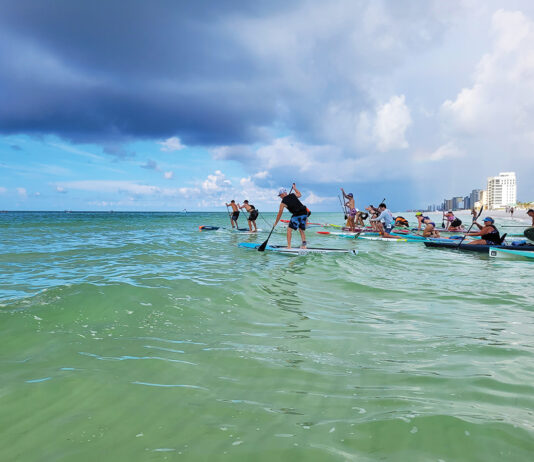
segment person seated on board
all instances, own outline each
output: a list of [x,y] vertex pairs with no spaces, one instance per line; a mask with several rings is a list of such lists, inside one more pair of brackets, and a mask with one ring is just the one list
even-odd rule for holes
[[423,223],[423,219],[424,217],[422,212],[416,212],[416,214],[415,215],[418,222],[417,232],[418,231],[420,231],[422,227]]
[[343,187],[341,189],[344,199],[348,199],[346,203],[343,204],[347,207],[348,211],[348,219],[347,224],[351,232],[355,232],[355,218],[357,214],[357,210],[355,207],[355,200],[352,193],[345,194]]
[[[231,206],[233,212],[230,218],[231,220],[232,228],[238,228],[238,224],[237,222],[240,212],[237,205],[236,206],[235,200],[231,200],[230,204],[226,203],[226,207]],[[234,225],[235,222],[235,227]]]
[[385,238],[389,238],[398,239],[402,237],[400,236],[391,234],[394,227],[395,223],[394,219],[391,213],[387,208],[385,203],[380,203],[378,211],[379,209],[380,214],[375,218],[369,220],[378,224],[378,231],[381,237]]
[[376,219],[380,214],[379,210],[374,207],[373,205],[370,205],[364,209],[368,211],[370,219],[369,220],[372,230],[377,232],[379,231],[379,227],[376,221],[373,221],[373,219]]
[[465,231],[465,229],[462,224],[462,222],[460,219],[456,218],[453,222],[450,223],[450,227],[449,225],[448,231],[456,232],[460,232]]
[[430,238],[440,238],[440,234],[435,228],[435,223],[427,216],[423,216],[422,221],[425,226],[423,230],[423,237]]
[[[241,209],[245,208],[245,209],[249,214],[248,219],[248,223],[250,232],[257,232],[256,220],[258,216],[258,211],[255,207],[255,206],[251,204],[250,205],[248,200],[244,200],[243,205],[238,205],[239,209]],[[254,230],[251,228],[254,227]]]
[[366,227],[365,226],[365,224],[364,219],[365,221],[368,217],[370,215],[366,212],[358,211],[358,209],[356,209],[357,211],[355,222],[356,225],[362,228]]
[[528,216],[532,218],[532,225],[534,228],[534,209],[530,209],[526,212]]
[[474,232],[466,233],[466,236],[480,236],[480,239],[476,239],[467,243],[473,245],[501,245],[502,239],[498,230],[495,226],[493,218],[489,217],[485,217],[483,221],[484,225],[483,226],[476,222],[476,220],[474,224],[479,228],[479,232]]
[[287,228],[287,248],[291,248],[292,232],[294,230],[299,230],[302,241],[301,248],[305,249],[307,245],[305,234],[306,225],[308,214],[306,206],[300,202],[301,193],[296,187],[295,183],[293,183],[293,187],[294,193],[288,194],[285,188],[280,189],[279,194],[281,201],[278,214],[275,221],[274,226],[276,226],[280,219],[285,207],[293,214]]
[[452,210],[449,210],[445,215],[445,217],[447,221],[445,229],[448,230],[450,226],[450,225],[456,218],[453,213]]
[[406,228],[410,227],[409,226],[409,223],[404,217],[400,216],[399,216],[395,218],[395,227]]

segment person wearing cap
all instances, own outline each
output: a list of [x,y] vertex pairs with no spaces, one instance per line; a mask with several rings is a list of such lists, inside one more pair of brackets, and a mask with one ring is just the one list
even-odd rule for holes
[[347,199],[347,202],[343,205],[348,208],[349,214],[347,224],[351,232],[355,232],[355,218],[358,212],[358,211],[355,207],[355,201],[352,193],[345,194],[343,187],[341,189],[344,199]]
[[302,240],[301,248],[305,249],[307,244],[305,234],[306,224],[308,216],[306,206],[300,202],[301,193],[296,187],[295,182],[292,186],[294,193],[288,194],[285,188],[280,189],[278,196],[281,198],[281,202],[278,214],[275,221],[274,226],[276,226],[280,219],[285,208],[287,208],[292,214],[287,230],[287,247],[291,249],[292,231],[298,229]]
[[391,213],[387,207],[385,203],[381,203],[378,209],[380,213],[376,218],[371,218],[370,221],[372,222],[376,222],[378,226],[378,231],[381,237],[397,239],[402,237],[397,235],[392,235],[391,233],[395,225],[395,221]]
[[481,225],[477,222],[473,223],[479,228],[479,232],[474,232],[466,233],[466,236],[480,236],[480,239],[476,239],[468,243],[472,245],[499,245],[502,243],[502,239],[498,230],[494,224],[494,219],[490,217],[486,217],[483,221],[484,225]]
[[[240,212],[236,203],[235,204],[235,200],[231,200],[230,204],[226,203],[225,202],[226,207],[231,206],[233,212],[230,218],[231,220],[232,228],[238,228],[238,224],[237,222]],[[235,227],[234,225],[235,222]]]
[[530,209],[526,212],[528,216],[532,218],[532,225],[534,228],[534,209]]
[[[251,204],[250,205],[248,200],[244,200],[243,205],[238,205],[239,209],[243,209],[243,208],[249,213],[248,220],[249,230],[252,232],[257,232],[256,220],[258,216],[258,211],[255,207],[255,206]],[[253,231],[252,227],[253,225],[254,229]]]
[[422,223],[426,225],[423,231],[423,237],[430,238],[440,238],[440,234],[435,228],[435,223],[427,216],[422,216]]

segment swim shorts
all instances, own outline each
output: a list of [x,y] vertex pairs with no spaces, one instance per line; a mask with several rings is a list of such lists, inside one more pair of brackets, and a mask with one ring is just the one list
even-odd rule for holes
[[237,221],[238,218],[240,213],[239,211],[234,211],[236,212],[233,212],[231,219],[235,221]]
[[349,214],[350,217],[355,217],[357,213],[357,210],[355,209],[350,209]]
[[290,222],[288,226],[292,229],[295,230],[299,229],[304,230],[306,229],[306,225],[307,215],[302,215],[298,216],[292,216],[290,220]]
[[258,215],[258,210],[256,209],[251,211],[248,220],[251,221],[255,221],[257,219]]

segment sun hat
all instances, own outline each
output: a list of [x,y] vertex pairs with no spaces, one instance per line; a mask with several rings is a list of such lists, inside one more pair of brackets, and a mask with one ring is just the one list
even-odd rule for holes
[[485,222],[488,221],[492,223],[494,223],[494,219],[490,217],[485,217],[483,221]]

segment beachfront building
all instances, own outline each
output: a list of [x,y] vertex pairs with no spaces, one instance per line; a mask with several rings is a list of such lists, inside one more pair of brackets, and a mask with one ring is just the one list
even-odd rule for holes
[[514,206],[516,202],[517,189],[515,172],[502,172],[497,176],[488,178],[487,185],[487,206],[490,210],[493,209],[503,208],[507,206]]

